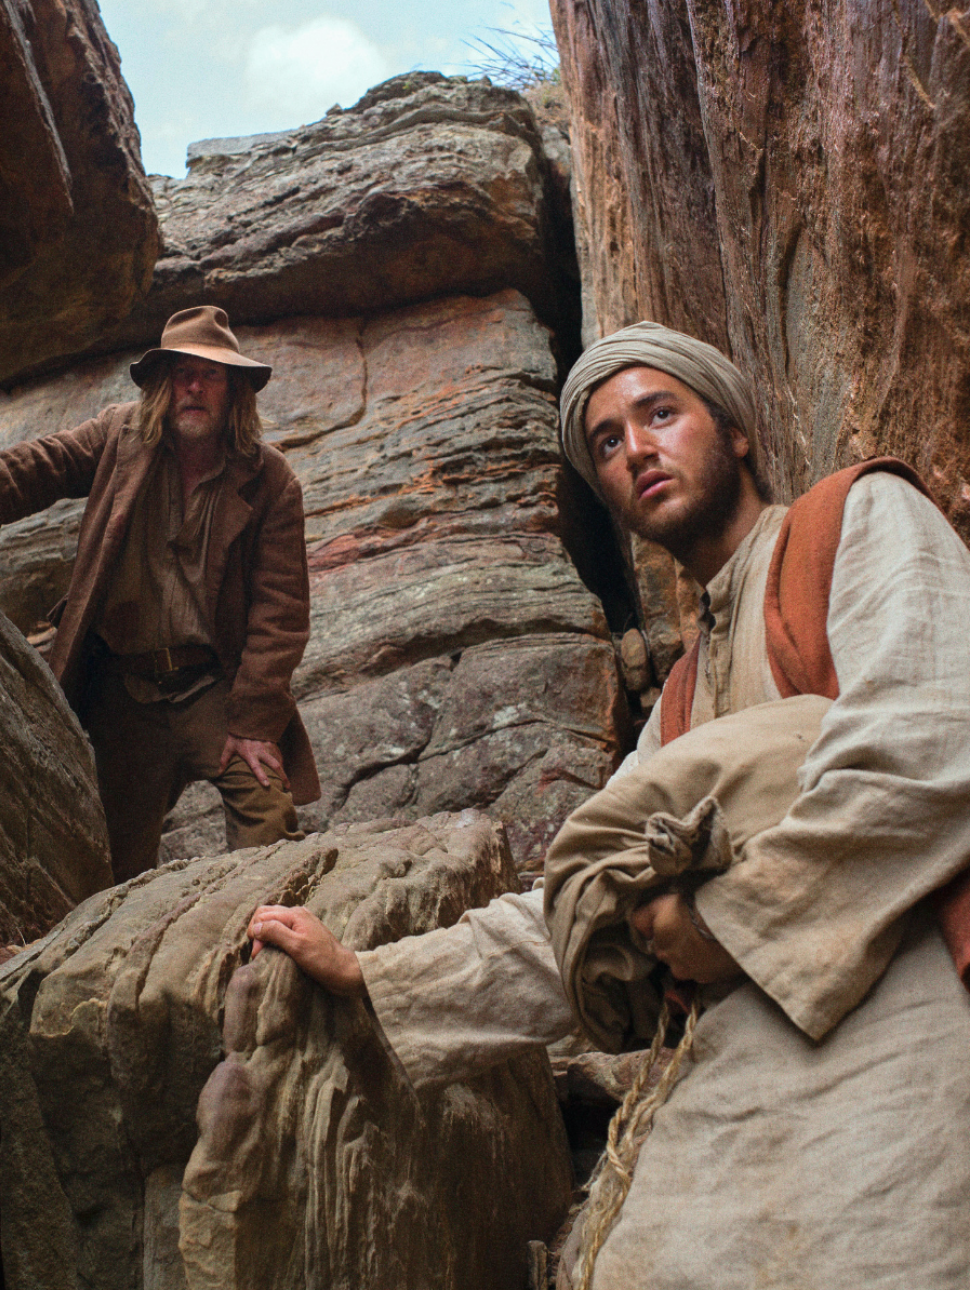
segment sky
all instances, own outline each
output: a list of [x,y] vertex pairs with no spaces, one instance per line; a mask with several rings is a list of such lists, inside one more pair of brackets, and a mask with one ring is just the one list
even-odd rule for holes
[[183,176],[187,144],[201,139],[279,131],[318,120],[335,104],[349,108],[368,88],[393,75],[420,69],[469,74],[477,52],[467,44],[497,31],[527,34],[550,31],[548,0],[99,0],[103,21],[121,55],[123,75],[133,95],[147,172]]

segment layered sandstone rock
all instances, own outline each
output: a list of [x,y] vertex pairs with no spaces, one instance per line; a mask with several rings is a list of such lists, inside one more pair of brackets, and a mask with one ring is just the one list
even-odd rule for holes
[[756,381],[766,447],[778,492],[788,498],[835,467],[877,452],[897,452],[923,472],[962,535],[970,535],[970,246],[970,20],[965,12],[910,0],[875,7],[855,0],[735,7],[695,0],[644,6],[624,0],[553,0],[552,6],[570,103],[588,340],[644,316],[681,328],[726,349]]
[[[367,95],[354,109],[288,134],[197,144],[187,179],[156,181],[165,245],[148,300],[99,346],[154,344],[168,314],[204,298],[227,306],[244,348],[274,364],[275,375],[260,400],[268,440],[284,451],[304,484],[313,603],[313,636],[293,684],[317,752],[325,795],[304,817],[308,829],[397,813],[412,819],[447,808],[488,807],[508,825],[518,865],[534,869],[566,813],[606,781],[628,733],[606,616],[565,551],[556,432],[557,344],[539,317],[568,319],[562,264],[563,195],[569,167],[559,134],[551,162],[528,102],[509,91],[429,74],[395,78]],[[52,377],[23,383],[0,400],[0,446],[65,428],[136,392],[125,372],[138,348],[119,349]],[[67,586],[81,504],[65,502],[0,534],[0,604],[25,630],[34,627]],[[213,853],[223,848],[221,812],[213,794],[192,789],[176,812],[164,856]],[[576,524],[569,535],[591,585],[609,584]]]
[[128,312],[136,298],[148,288],[158,248],[158,227],[152,197],[142,167],[131,97],[121,75],[117,51],[106,35],[95,0],[0,0],[0,77],[3,127],[0,155],[0,382],[9,381],[22,371],[84,347]]
[[0,815],[0,946],[20,945],[45,933],[81,901],[114,883],[108,857],[107,837],[90,747],[50,672],[8,619],[0,612],[0,743],[4,751]]
[[417,301],[466,293],[484,295],[509,286],[523,292],[548,322],[563,315],[562,279],[572,247],[563,229],[561,158],[550,164],[531,108],[519,94],[487,84],[446,78],[437,73],[411,73],[378,85],[349,110],[334,109],[317,124],[271,135],[203,141],[190,147],[188,176],[179,180],[156,177],[153,183],[164,243],[149,297],[121,325],[100,338],[99,350],[154,342],[166,318],[189,301],[216,299],[238,324],[301,314],[336,316],[383,312]]
[[[293,684],[316,750],[325,795],[304,817],[308,828],[402,813],[408,818],[472,806],[488,807],[507,823],[518,865],[535,868],[565,815],[607,780],[625,734],[625,708],[604,611],[580,579],[559,538],[555,366],[548,335],[521,294],[508,290],[490,298],[453,298],[364,319],[292,319],[239,331],[243,348],[274,364],[275,376],[260,399],[268,439],[285,452],[304,485],[312,595],[313,637]],[[0,533],[1,606],[27,628],[64,592],[82,503],[67,502]],[[79,366],[60,378],[19,387],[0,406],[0,446],[63,428],[134,391],[125,373],[133,352]],[[197,788],[178,807],[165,855],[211,854],[223,848],[221,812],[214,795]]]
[[516,880],[503,834],[475,811],[388,831],[370,825],[217,859],[172,865],[87,902],[42,943],[0,970],[0,1114],[5,1166],[0,1173],[3,1272],[8,1290],[90,1284],[102,1290],[288,1290],[317,1285],[429,1286],[449,1290],[500,1290],[525,1283],[527,1241],[549,1239],[569,1202],[570,1170],[547,1058],[541,1053],[502,1066],[473,1083],[415,1094],[388,1054],[364,1005],[331,997],[308,981],[284,955],[270,949],[249,964],[245,929],[254,906],[263,901],[304,902],[349,944],[361,949],[454,922],[462,911],[508,889]]

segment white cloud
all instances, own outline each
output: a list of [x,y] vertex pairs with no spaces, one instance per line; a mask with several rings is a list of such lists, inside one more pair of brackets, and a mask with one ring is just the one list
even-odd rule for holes
[[272,25],[265,26],[255,33],[250,43],[246,68],[246,78],[250,101],[273,111],[286,125],[317,120],[333,105],[349,106],[367,90],[392,74],[383,53],[351,20],[333,17],[321,17],[294,28]]

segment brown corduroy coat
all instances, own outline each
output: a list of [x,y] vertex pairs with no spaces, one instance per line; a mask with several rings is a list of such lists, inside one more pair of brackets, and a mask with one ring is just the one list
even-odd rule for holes
[[[284,457],[274,448],[261,444],[256,458],[249,460],[230,453],[213,523],[205,579],[206,603],[214,648],[232,687],[228,704],[228,728],[236,735],[279,743],[296,803],[313,802],[321,793],[311,746],[290,689],[291,677],[309,639],[309,590],[301,487]],[[59,611],[58,630],[49,662],[75,711],[82,709],[90,650],[89,632],[110,580],[133,509],[157,449],[147,449],[132,427],[137,403],[110,406],[75,429],[16,445],[0,454],[0,523],[8,523],[44,509],[62,497],[87,497],[71,584]]]

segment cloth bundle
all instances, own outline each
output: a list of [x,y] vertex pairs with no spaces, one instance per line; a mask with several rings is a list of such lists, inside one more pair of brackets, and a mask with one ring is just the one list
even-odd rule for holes
[[600,1048],[618,1052],[652,1036],[661,1002],[648,979],[657,962],[629,927],[628,916],[636,907],[673,886],[694,886],[744,859],[744,847],[751,838],[781,821],[799,793],[798,772],[819,731],[831,701],[811,694],[762,704],[696,727],[608,785],[569,817],[546,856],[544,910],[565,991],[579,1026]]

